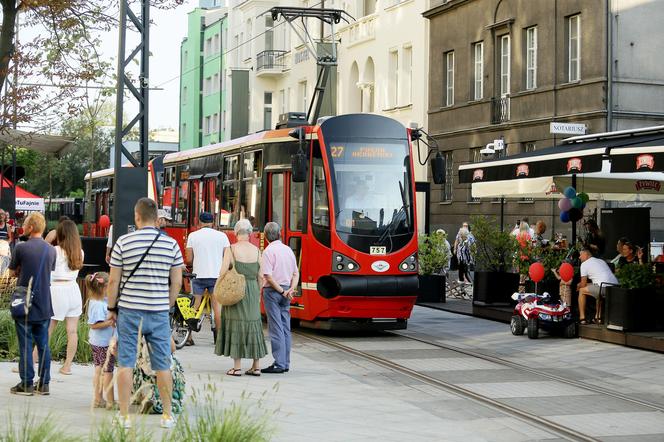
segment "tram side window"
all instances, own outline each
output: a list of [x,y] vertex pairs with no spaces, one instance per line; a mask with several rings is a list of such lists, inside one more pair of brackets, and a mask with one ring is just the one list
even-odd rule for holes
[[165,170],[164,175],[163,192],[161,204],[163,209],[166,210],[167,213],[172,214],[173,201],[175,194],[174,190],[176,186],[176,176],[175,167],[170,167]]
[[239,155],[229,156],[224,158],[223,178],[222,189],[222,212],[219,221],[219,225],[233,228],[238,219],[239,209]]
[[271,213],[270,220],[280,225],[278,226],[283,226],[284,214],[284,178],[283,173],[276,173],[271,175]]
[[243,159],[243,188],[240,211],[240,218],[246,218],[255,226],[260,214],[259,212],[261,201],[261,190],[262,183],[261,179],[262,173],[262,151],[244,152]]
[[177,166],[176,170],[177,176],[177,191],[175,205],[175,210],[173,216],[174,223],[181,224],[186,224],[187,222],[189,191],[189,165],[183,165],[181,166]]
[[319,145],[316,141],[314,145],[312,163],[312,173],[313,177],[312,184],[312,200],[313,204],[312,223],[315,237],[323,244],[329,246],[330,242],[330,230],[329,205],[327,193],[326,176],[323,162]]
[[304,183],[293,182],[291,175],[290,192],[290,231],[300,231],[303,229],[304,217],[303,209],[304,203]]

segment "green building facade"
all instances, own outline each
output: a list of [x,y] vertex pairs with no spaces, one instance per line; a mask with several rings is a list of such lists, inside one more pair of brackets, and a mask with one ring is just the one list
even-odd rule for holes
[[[208,5],[208,7],[199,7],[188,14],[188,33],[181,43],[180,56],[180,150],[191,149],[219,142],[227,139],[225,123],[226,119],[225,69],[226,65],[225,49],[227,45],[227,13],[225,8]],[[202,6],[207,4],[201,1]]]

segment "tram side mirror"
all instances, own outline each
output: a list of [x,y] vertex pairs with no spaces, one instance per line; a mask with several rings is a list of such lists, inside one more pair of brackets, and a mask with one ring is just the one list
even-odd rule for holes
[[445,160],[440,152],[437,152],[435,156],[431,161],[431,165],[433,180],[435,184],[444,184],[446,179],[445,172]]
[[307,157],[305,153],[301,151],[291,156],[291,168],[292,178],[293,182],[300,183],[306,182],[307,177],[308,173],[308,162]]

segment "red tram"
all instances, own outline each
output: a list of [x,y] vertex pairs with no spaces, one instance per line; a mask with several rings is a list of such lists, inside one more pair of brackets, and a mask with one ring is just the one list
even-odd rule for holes
[[[301,285],[292,305],[292,316],[304,326],[326,329],[339,329],[359,326],[381,329],[400,329],[405,328],[417,295],[417,242],[414,175],[410,131],[397,121],[377,115],[354,114],[326,118],[316,126],[265,131],[215,145],[170,154],[152,161],[149,178],[151,191],[157,198],[161,207],[170,212],[173,220],[166,230],[183,248],[188,233],[196,229],[198,214],[204,210],[214,214],[216,224],[233,239],[232,225],[240,218],[248,218],[258,229],[252,240],[262,248],[266,243],[258,230],[271,220],[282,226],[282,241],[294,250],[300,266]],[[105,193],[112,189],[112,183],[106,183],[95,195],[105,204]],[[94,188],[105,177],[98,173],[92,176]]]

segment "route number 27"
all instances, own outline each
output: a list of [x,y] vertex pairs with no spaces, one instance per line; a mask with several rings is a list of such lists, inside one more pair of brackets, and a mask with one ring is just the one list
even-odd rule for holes
[[345,149],[345,147],[343,146],[332,146],[331,149],[331,156],[334,158],[341,158]]

